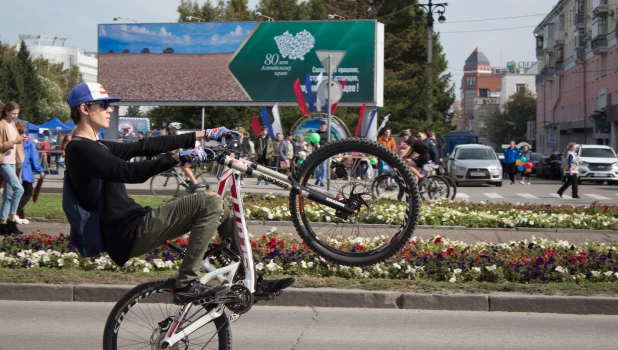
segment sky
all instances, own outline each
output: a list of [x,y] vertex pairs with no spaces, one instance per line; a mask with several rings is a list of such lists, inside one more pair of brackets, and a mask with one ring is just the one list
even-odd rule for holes
[[[506,61],[536,61],[535,50],[534,28],[559,0],[443,0],[449,4],[445,13],[446,23],[435,23],[435,32],[440,32],[441,40],[457,90],[455,95],[459,98],[459,87],[463,72],[463,66],[466,59],[476,47],[480,48],[495,66],[506,65]],[[135,20],[144,23],[173,22],[177,21],[177,0],[108,0],[103,3],[79,0],[29,0],[20,2],[14,1],[0,14],[0,21],[3,25],[0,37],[1,41],[16,44],[18,40],[18,34],[36,34],[68,37],[66,46],[77,46],[90,51],[97,51],[97,24],[114,23],[113,18],[118,16]],[[459,22],[465,21],[491,19],[518,16],[530,16],[518,18],[471,22]],[[254,8],[259,0],[249,0],[249,8]],[[481,32],[463,32],[463,31],[485,30]],[[525,27],[516,29],[504,28]],[[202,3],[206,0],[198,0]]]
[[220,23],[206,25],[201,23],[182,24],[178,23],[158,24],[99,24],[99,53],[111,52],[118,53],[128,50],[132,53],[138,53],[147,48],[150,53],[160,53],[172,47],[174,53],[208,54],[217,53],[234,53],[255,26],[257,22],[237,22],[235,23]]

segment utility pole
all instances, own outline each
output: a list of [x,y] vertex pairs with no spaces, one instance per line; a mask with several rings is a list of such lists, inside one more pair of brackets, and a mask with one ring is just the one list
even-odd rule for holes
[[[421,9],[426,13],[426,24],[428,28],[428,52],[427,56],[428,64],[428,70],[427,74],[428,76],[427,89],[428,103],[427,120],[429,123],[433,122],[433,117],[431,113],[432,107],[431,98],[432,72],[433,50],[433,30],[434,20],[433,16],[436,12],[439,14],[438,21],[443,24],[446,20],[444,15],[446,6],[448,6],[448,3],[443,3],[433,4],[431,0],[426,4],[417,4],[416,6]],[[415,24],[423,24],[422,17],[418,13],[415,18]]]

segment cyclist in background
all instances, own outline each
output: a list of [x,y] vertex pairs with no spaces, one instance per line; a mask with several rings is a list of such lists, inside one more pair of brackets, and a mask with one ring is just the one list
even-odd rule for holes
[[[182,171],[190,183],[190,192],[194,192],[198,189],[198,185],[197,180],[191,168],[191,164],[186,163],[181,166]],[[173,122],[168,125],[171,135],[179,135],[179,131],[181,130],[181,123],[177,122]],[[196,147],[200,143],[196,142]],[[177,153],[180,149],[176,151]]]

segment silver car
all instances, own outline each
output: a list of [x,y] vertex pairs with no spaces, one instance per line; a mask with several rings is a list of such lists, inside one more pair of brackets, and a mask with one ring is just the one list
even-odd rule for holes
[[502,187],[502,166],[496,154],[492,148],[488,146],[476,144],[469,144],[467,145],[460,145],[456,146],[452,154],[448,157],[447,166],[448,176],[452,178],[457,184],[464,183],[482,183],[493,184],[499,187]]

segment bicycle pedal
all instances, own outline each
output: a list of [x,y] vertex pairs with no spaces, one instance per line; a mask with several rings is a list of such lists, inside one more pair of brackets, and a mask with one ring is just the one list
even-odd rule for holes
[[257,301],[268,301],[276,299],[276,297],[282,294],[283,290],[275,292],[273,292],[262,293],[258,292],[254,293],[254,300]]

